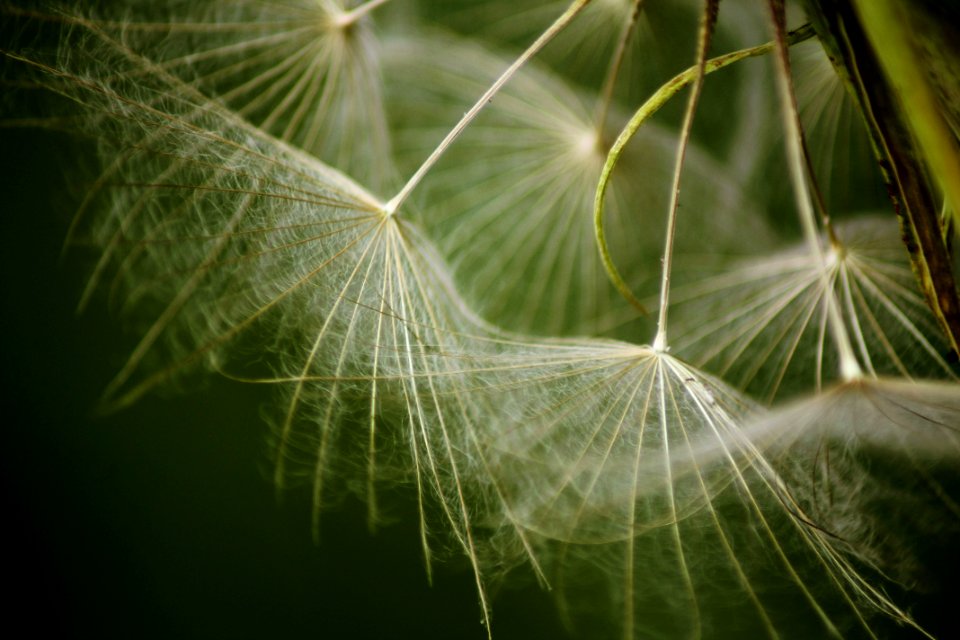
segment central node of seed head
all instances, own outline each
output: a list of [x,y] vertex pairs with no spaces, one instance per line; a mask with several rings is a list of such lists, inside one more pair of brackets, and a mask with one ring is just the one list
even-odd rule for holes
[[329,33],[337,32],[341,35],[346,35],[356,24],[358,17],[354,12],[340,9],[334,9],[326,8],[320,24],[322,28]]
[[353,21],[349,13],[341,12],[327,14],[319,24],[322,31],[328,35],[337,34],[343,35],[347,33],[353,25]]
[[398,195],[380,207],[380,210],[384,218],[391,218],[395,217],[400,205],[401,201],[400,195]]
[[578,158],[589,158],[597,156],[599,148],[599,136],[596,130],[591,128],[574,133],[573,147],[575,154]]
[[825,265],[829,268],[832,269],[836,267],[844,260],[845,254],[845,250],[842,245],[831,244],[827,248],[824,258]]

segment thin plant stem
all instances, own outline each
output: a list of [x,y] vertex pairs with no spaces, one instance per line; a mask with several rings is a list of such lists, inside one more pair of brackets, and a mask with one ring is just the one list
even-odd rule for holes
[[625,56],[629,42],[635,30],[639,17],[644,5],[645,0],[635,0],[629,18],[624,24],[615,51],[613,55],[602,87],[595,118],[595,123],[597,134],[597,139],[602,144],[603,134],[617,81]]
[[[775,32],[776,60],[777,67],[776,79],[786,140],[787,156],[791,181],[805,239],[818,264],[825,265],[826,260],[820,243],[815,214],[805,175],[807,164],[804,159],[802,130],[794,92],[792,87],[789,58],[785,33],[785,16],[783,0],[769,0],[770,15]],[[849,334],[837,307],[835,297],[825,269],[820,269],[821,285],[824,289],[827,317],[837,348],[840,361],[840,375],[845,382],[863,377],[863,371],[854,353]]]
[[[642,313],[646,314],[645,307],[630,290],[620,274],[610,255],[604,228],[604,205],[606,191],[613,172],[625,147],[644,123],[682,89],[698,77],[699,65],[695,65],[682,72],[664,84],[638,109],[618,136],[608,153],[598,184],[594,205],[594,229],[598,248],[605,271],[617,290],[628,302]],[[776,45],[773,41],[758,46],[736,51],[707,60],[703,67],[703,75],[707,75],[747,58],[764,55],[772,51]],[[814,31],[810,25],[805,25],[789,33],[786,40],[790,44],[795,44],[813,37]]]
[[680,184],[685,155],[692,129],[693,121],[705,78],[706,57],[716,23],[719,0],[705,0],[704,9],[698,36],[697,57],[694,82],[684,116],[673,175],[664,253],[662,267],[661,290],[657,332],[652,346],[655,351],[664,352],[668,350],[667,337],[667,312],[669,304],[669,293],[676,225],[679,202]]
[[443,154],[494,96],[516,73],[527,61],[537,53],[568,25],[572,20],[591,0],[575,0],[535,41],[506,69],[465,114],[396,195],[384,205],[382,211],[388,217],[396,213],[408,197]]
[[826,206],[826,202],[816,176],[812,159],[812,154],[810,153],[806,138],[801,127],[801,139],[800,141],[806,169],[809,177],[809,183],[813,192],[814,198],[814,203],[822,225],[827,233],[829,239],[832,246],[836,249],[842,246],[834,228],[832,221]]

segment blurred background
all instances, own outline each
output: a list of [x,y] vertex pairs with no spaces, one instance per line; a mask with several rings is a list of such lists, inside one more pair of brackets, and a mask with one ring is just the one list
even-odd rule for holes
[[[415,507],[406,496],[390,496],[398,521],[372,535],[367,531],[365,507],[354,501],[325,513],[320,546],[311,541],[309,490],[291,491],[279,500],[271,486],[266,427],[258,413],[270,390],[212,378],[205,388],[164,398],[153,395],[116,415],[98,416],[94,410],[101,391],[129,351],[128,337],[101,299],[81,316],[74,311],[91,263],[82,249],[72,249],[61,259],[61,246],[77,204],[67,177],[84,173],[76,164],[79,152],[66,137],[29,130],[0,129],[0,227],[2,271],[2,406],[4,443],[0,449],[0,487],[3,497],[4,580],[10,592],[0,606],[6,621],[52,637],[145,638],[486,638],[472,576],[466,564],[437,564],[433,587],[428,586],[416,527]],[[548,595],[522,583],[496,595],[494,621],[496,638],[555,638],[562,633]]]

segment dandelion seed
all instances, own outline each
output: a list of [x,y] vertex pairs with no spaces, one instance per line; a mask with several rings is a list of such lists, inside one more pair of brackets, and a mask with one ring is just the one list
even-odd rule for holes
[[[105,250],[95,277],[114,276],[115,290],[144,329],[136,347],[105,393],[109,408],[124,407],[152,389],[207,368],[236,379],[283,387],[285,403],[275,416],[278,487],[306,474],[314,490],[315,522],[329,495],[358,485],[371,506],[371,523],[376,520],[375,486],[381,481],[409,481],[418,492],[424,553],[430,568],[430,530],[445,530],[472,560],[485,615],[487,611],[471,517],[485,508],[473,495],[485,482],[475,476],[475,436],[438,420],[432,380],[445,361],[427,356],[428,349],[455,351],[456,328],[472,319],[452,288],[441,260],[411,222],[383,213],[386,205],[343,174],[255,128],[91,24],[83,24],[61,46],[81,42],[61,68],[27,57],[20,60],[47,75],[45,82],[81,106],[86,133],[96,138],[107,167],[89,206],[92,214],[75,232]],[[398,450],[406,455],[402,468],[381,473],[377,463]],[[446,527],[427,527],[435,512]]]
[[[743,416],[750,403],[667,355],[658,354],[647,347],[590,342],[539,346],[516,345],[516,353],[501,353],[480,377],[479,388],[497,392],[506,423],[491,437],[511,499],[518,501],[512,512],[524,526],[548,538],[572,542],[597,543],[633,537],[640,532],[674,522],[677,518],[701,508],[706,496],[683,485],[671,457],[671,450],[685,450],[709,430],[725,440],[733,436],[736,420]],[[718,481],[721,487],[731,480],[725,475]],[[672,492],[680,496],[672,501],[666,498]],[[534,386],[544,386],[545,392],[535,392]]]
[[666,354],[646,347],[606,341],[538,341],[488,333],[464,344],[471,352],[447,353],[449,378],[438,376],[441,387],[454,383],[462,400],[459,405],[441,392],[449,422],[472,421],[479,436],[510,530],[526,532],[526,545],[543,568],[573,625],[599,637],[741,633],[774,637],[781,628],[801,628],[814,635],[840,632],[856,624],[870,632],[869,612],[861,602],[867,596],[885,602],[821,530],[809,526],[805,506],[795,501],[761,447],[771,442],[742,428],[747,417],[760,409],[721,382]]
[[674,296],[679,331],[676,343],[677,350],[701,366],[770,401],[779,394],[788,394],[812,387],[818,390],[836,377],[839,370],[836,352],[828,341],[826,307],[829,298],[835,298],[857,354],[871,375],[917,377],[935,376],[956,379],[956,372],[944,356],[948,352],[935,320],[917,290],[894,220],[873,215],[854,218],[836,226],[837,245],[828,249],[823,262],[811,255],[807,246],[794,247],[771,257],[747,261],[728,273],[677,289]]
[[[355,3],[345,0],[297,0],[283,3],[242,0],[225,3],[170,2],[154,6],[132,5],[123,7],[116,18],[108,15],[93,20],[135,52],[156,62],[159,67],[222,102],[261,128],[315,155],[375,189],[384,189],[395,177],[390,160],[390,145],[382,102],[379,45],[369,17],[383,1],[374,0],[351,8]],[[68,16],[67,21],[86,19]]]

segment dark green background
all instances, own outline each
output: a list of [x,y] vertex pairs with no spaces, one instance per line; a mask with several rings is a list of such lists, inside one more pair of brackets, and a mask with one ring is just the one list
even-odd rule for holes
[[[90,256],[75,248],[62,261],[58,254],[76,203],[70,182],[82,173],[76,148],[65,137],[33,130],[0,129],[0,237],[2,241],[2,413],[3,581],[13,595],[1,600],[6,624],[23,623],[33,636],[120,638],[485,638],[469,568],[454,562],[437,567],[434,587],[427,586],[411,503],[395,507],[401,522],[369,535],[362,505],[349,503],[325,515],[322,544],[315,546],[310,536],[308,491],[292,492],[279,503],[269,480],[266,428],[258,413],[270,395],[266,390],[215,379],[193,393],[149,397],[119,414],[99,418],[92,412],[102,389],[122,363],[130,338],[100,300],[81,316],[73,312],[90,266]],[[560,631],[548,596],[532,589],[501,591],[495,602],[496,638],[554,638]]]

